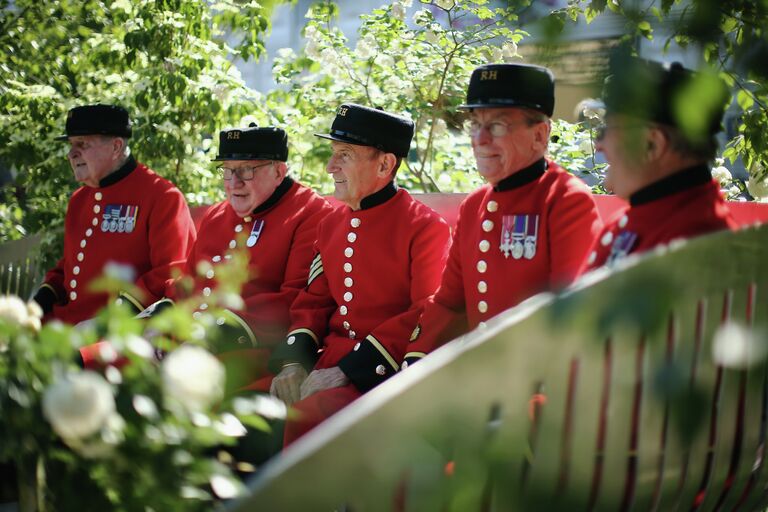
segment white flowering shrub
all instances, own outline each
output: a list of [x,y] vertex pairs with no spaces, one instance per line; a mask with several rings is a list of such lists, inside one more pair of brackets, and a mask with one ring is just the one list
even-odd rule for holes
[[[112,302],[92,321],[76,329],[54,321],[41,326],[41,309],[14,296],[0,296],[0,440],[0,464],[11,464],[18,473],[20,490],[8,490],[0,481],[0,502],[19,499],[21,510],[107,510],[144,511],[149,509],[166,511],[211,510],[218,500],[236,497],[244,488],[234,471],[254,467],[230,457],[218,460],[219,451],[233,444],[251,428],[268,429],[265,418],[284,418],[285,406],[268,398],[240,396],[225,388],[226,369],[208,346],[221,307],[242,305],[238,289],[247,276],[243,254],[237,253],[216,271],[227,283],[204,298],[209,306],[204,312],[196,311],[202,298],[193,297],[149,320],[139,320],[125,308]],[[76,362],[77,348],[102,340],[99,358],[104,367],[98,372],[81,370]],[[119,279],[126,274],[116,267],[96,285],[113,296],[127,285]],[[159,347],[168,354],[158,361]],[[24,497],[34,497],[33,503],[25,502]]]
[[493,7],[490,3],[473,1],[407,2],[401,0],[386,4],[363,16],[355,46],[349,44],[347,36],[333,23],[338,10],[332,2],[317,3],[309,9],[304,34],[306,45],[301,55],[286,51],[278,56],[273,71],[282,88],[268,95],[269,106],[277,123],[287,128],[294,143],[299,145],[294,153],[293,167],[305,181],[316,184],[326,192],[331,189],[324,170],[331,146],[311,135],[329,130],[337,107],[345,101],[374,106],[412,118],[417,127],[411,151],[400,170],[399,183],[410,190],[457,192],[473,189],[481,182],[474,170],[474,160],[467,134],[463,129],[464,113],[456,107],[465,101],[466,89],[472,70],[479,65],[493,62],[520,61],[516,45],[528,34],[514,27],[517,17],[512,8]]

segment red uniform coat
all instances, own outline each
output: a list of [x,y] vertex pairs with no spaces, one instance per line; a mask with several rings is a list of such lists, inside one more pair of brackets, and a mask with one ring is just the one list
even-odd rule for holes
[[597,238],[585,264],[586,269],[590,270],[605,265],[609,265],[629,254],[642,252],[677,239],[689,238],[723,229],[736,229],[737,225],[732,217],[716,181],[712,179],[709,169],[705,166],[697,166],[682,171],[648,186],[632,195],[628,207],[616,215]]
[[[223,334],[224,342],[231,341],[229,346],[216,348],[227,363],[229,374],[238,373],[241,379],[240,385],[254,381],[267,375],[267,364],[272,348],[279,342],[284,340],[289,326],[289,307],[306,283],[319,221],[333,208],[324,199],[311,190],[287,177],[267,200],[246,217],[240,218],[226,201],[212,206],[201,222],[198,237],[188,257],[185,275],[196,276],[198,263],[211,261],[213,268],[207,276],[198,276],[195,281],[195,292],[207,296],[216,285],[215,268],[217,264],[228,259],[230,251],[245,248],[249,257],[248,267],[251,278],[244,284],[241,293],[245,306],[242,311],[227,311],[229,323],[235,325]],[[178,298],[181,294],[173,284],[168,290],[168,297]],[[254,242],[248,248],[249,239]]]
[[183,264],[189,249],[195,240],[195,230],[188,207],[182,194],[174,185],[130,157],[126,164],[102,180],[98,187],[82,187],[76,190],[69,201],[65,221],[63,256],[54,268],[47,273],[44,283],[35,298],[49,315],[69,323],[75,323],[91,318],[105,305],[108,298],[106,294],[90,292],[89,287],[92,280],[101,276],[107,262],[113,262],[130,266],[135,272],[135,285],[143,292],[142,297],[135,297],[124,291],[120,296],[139,311],[164,295],[166,283],[172,274],[172,269]]
[[[317,254],[312,264],[306,289],[300,293],[291,308],[291,330],[286,341],[278,346],[270,362],[273,371],[278,372],[285,362],[301,362],[308,371],[339,366],[353,384],[345,388],[335,388],[319,392],[294,405],[304,412],[299,430],[290,420],[285,428],[287,443],[358,396],[397,372],[410,335],[427,299],[437,287],[447,254],[449,227],[437,213],[415,200],[405,190],[397,190],[392,184],[361,201],[361,210],[355,211],[346,206],[339,207],[321,222],[316,245]],[[317,361],[317,352],[321,347],[324,351]]]
[[425,309],[406,354],[406,366],[446,342],[505,310],[540,292],[560,288],[570,283],[578,276],[580,267],[592,243],[602,226],[596,206],[589,190],[580,180],[552,162],[543,159],[505,179],[495,187],[486,185],[469,195],[461,204],[452,246],[440,287]]

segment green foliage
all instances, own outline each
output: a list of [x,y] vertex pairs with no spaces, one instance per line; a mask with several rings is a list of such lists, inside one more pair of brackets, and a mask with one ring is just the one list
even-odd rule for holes
[[24,212],[21,221],[6,229],[9,214],[4,210],[0,225],[2,238],[18,238],[25,232],[60,230],[69,194],[76,188],[66,158],[66,144],[51,140],[63,132],[66,111],[76,105],[99,102],[122,104],[130,110],[135,126],[131,147],[139,159],[186,191],[190,204],[210,203],[221,197],[220,185],[210,163],[210,140],[222,127],[239,124],[242,117],[257,110],[260,94],[247,88],[232,60],[257,58],[263,52],[262,35],[269,25],[268,18],[273,2],[261,3],[230,0],[210,3],[193,0],[130,0],[37,2],[18,0],[0,3],[0,44],[5,50],[0,56],[0,162],[16,175],[15,183],[1,191],[3,202],[14,217],[19,209]]
[[474,162],[468,136],[463,131],[464,113],[457,108],[464,100],[469,76],[476,66],[492,62],[520,61],[516,46],[527,33],[515,27],[517,16],[512,8],[492,8],[485,2],[423,2],[406,24],[407,2],[395,1],[363,16],[355,49],[348,46],[348,38],[333,22],[338,8],[331,2],[316,3],[307,14],[308,22],[303,31],[308,43],[300,56],[286,50],[275,60],[274,75],[283,88],[268,94],[268,107],[274,114],[276,122],[288,128],[292,140],[299,141],[292,165],[304,181],[322,185],[325,192],[330,184],[324,177],[325,162],[330,151],[328,143],[314,138],[310,134],[328,131],[337,107],[344,102],[354,102],[382,108],[411,117],[416,126],[414,142],[399,177],[400,184],[409,189],[421,191],[467,191],[481,183],[474,172]]
[[[5,440],[0,446],[0,464],[11,463],[19,473],[21,510],[38,510],[24,500],[27,495],[38,506],[46,506],[53,510],[106,510],[145,511],[150,503],[154,510],[174,511],[211,510],[220,498],[234,497],[243,487],[232,471],[239,461],[214,458],[220,448],[233,445],[247,425],[257,429],[268,429],[262,410],[276,417],[285,413],[277,401],[224,393],[226,368],[208,351],[208,340],[214,339],[219,308],[243,307],[238,292],[246,274],[246,256],[240,252],[216,270],[226,283],[205,299],[210,308],[196,312],[201,298],[191,298],[147,321],[134,318],[133,313],[113,301],[91,322],[76,328],[52,321],[41,328],[37,305],[28,306],[15,297],[0,297],[0,435]],[[81,371],[74,361],[77,348],[105,339],[111,343],[99,351],[104,365],[103,377],[91,371]],[[119,268],[96,285],[113,296],[127,285],[119,279]],[[155,359],[153,347],[165,347],[169,353],[161,363]],[[62,389],[76,380],[83,387],[74,401],[72,388]],[[118,370],[118,353],[128,362]],[[173,358],[193,350],[182,362]],[[101,399],[93,398],[105,390]]]
[[[723,156],[732,163],[741,157],[750,173],[750,182],[763,182],[759,170],[766,167],[766,152],[768,148],[768,64],[768,3],[761,1],[727,0],[663,0],[660,4],[656,2],[626,2],[594,0],[587,5],[577,2],[570,2],[567,8],[552,13],[550,17],[560,17],[564,11],[572,16],[576,9],[589,23],[608,10],[623,17],[626,22],[623,43],[637,50],[642,41],[654,39],[654,24],[662,23],[672,32],[663,44],[666,49],[673,41],[685,48],[698,50],[704,65],[705,77],[679,107],[691,124],[687,128],[695,132],[697,116],[705,110],[700,106],[713,99],[708,94],[715,90],[709,77],[716,75],[724,79],[734,94],[735,101],[731,108],[738,110],[738,136],[728,144]],[[762,194],[753,196],[759,198],[767,196],[768,187],[762,186],[749,187],[751,191]],[[740,183],[742,190],[747,187]]]

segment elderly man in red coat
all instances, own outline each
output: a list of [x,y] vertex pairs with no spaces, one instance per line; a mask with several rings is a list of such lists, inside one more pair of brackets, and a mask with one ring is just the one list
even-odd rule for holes
[[332,140],[332,153],[326,170],[334,179],[336,198],[344,203],[325,218],[319,226],[315,257],[310,268],[307,285],[291,307],[291,331],[274,353],[269,365],[278,373],[272,383],[272,394],[294,406],[298,414],[287,422],[284,440],[287,445],[329,416],[398,371],[409,336],[427,299],[437,288],[447,253],[449,227],[435,212],[415,200],[405,191],[396,187],[394,178],[401,161],[408,153],[414,128],[410,120],[379,110],[353,104],[339,106],[329,135],[317,135]]
[[[193,293],[209,296],[217,285],[217,266],[231,258],[234,251],[247,251],[249,278],[242,287],[243,308],[237,310],[228,308],[219,319],[220,329],[213,348],[226,363],[229,388],[235,390],[245,387],[257,391],[268,391],[271,380],[267,365],[271,352],[276,345],[284,340],[290,323],[289,307],[306,284],[319,222],[332,209],[326,200],[288,175],[288,137],[282,128],[253,126],[220,131],[219,153],[215,160],[221,162],[220,168],[227,200],[212,206],[201,221],[198,237],[187,259],[185,275],[195,276]],[[175,281],[168,287],[168,298],[179,298],[190,295]],[[196,274],[201,264],[211,264],[205,276]],[[199,309],[207,310],[207,303],[203,302]]]
[[684,96],[697,79],[696,74],[676,63],[669,66],[616,53],[610,64],[611,75],[605,86],[606,121],[596,147],[603,152],[609,164],[608,177],[616,194],[629,201],[629,206],[616,214],[597,239],[585,263],[589,269],[611,264],[632,253],[642,252],[675,239],[687,238],[722,229],[734,229],[736,225],[721,194],[719,184],[712,178],[710,168],[717,149],[715,134],[719,131],[728,96],[726,87],[718,78],[712,78],[711,96],[697,100],[696,108],[703,122],[696,128],[677,115],[684,109],[676,108],[676,102],[684,100]]
[[426,306],[418,326],[412,335],[403,366],[411,364],[439,346],[537,293],[564,287],[577,277],[581,263],[602,225],[589,190],[582,182],[545,156],[550,134],[550,119],[554,106],[554,80],[550,71],[542,67],[518,64],[495,64],[478,67],[472,74],[464,107],[470,111],[469,130],[478,171],[488,183],[472,193],[462,202],[447,265],[438,291]]
[[173,185],[133,158],[128,143],[133,131],[127,110],[117,106],[100,104],[76,107],[69,111],[66,123],[66,135],[57,138],[70,142],[68,158],[76,180],[84,185],[74,192],[69,202],[65,219],[63,256],[54,268],[49,271],[35,297],[48,319],[55,318],[74,324],[92,318],[107,302],[108,294],[92,291],[89,284],[103,274],[106,264],[113,262],[132,267],[135,275],[135,283],[142,296],[135,296],[124,290],[118,300],[132,307],[138,312],[164,295],[166,281],[171,277],[173,268],[183,265],[188,251],[195,239],[195,229],[183,194]]

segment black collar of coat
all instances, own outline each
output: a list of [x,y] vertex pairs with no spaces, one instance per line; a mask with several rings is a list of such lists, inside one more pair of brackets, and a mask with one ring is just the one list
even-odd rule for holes
[[711,172],[706,164],[699,164],[682,170],[670,175],[644,187],[630,195],[629,201],[631,206],[637,206],[651,202],[694,187],[702,185],[712,180]]
[[100,180],[99,183],[99,187],[106,187],[115,184],[123,179],[136,169],[137,163],[133,155],[130,155],[123,165],[116,170]]
[[285,176],[281,183],[277,187],[273,193],[261,204],[255,208],[252,212],[253,215],[266,211],[277,203],[290,189],[294,182],[289,176]]
[[394,197],[398,189],[393,180],[378,191],[364,198],[360,202],[360,209],[363,210],[369,209],[382,204]]
[[502,192],[518,188],[530,183],[536,180],[542,176],[547,168],[546,159],[542,158],[529,166],[514,173],[498,182],[492,189],[496,192]]

